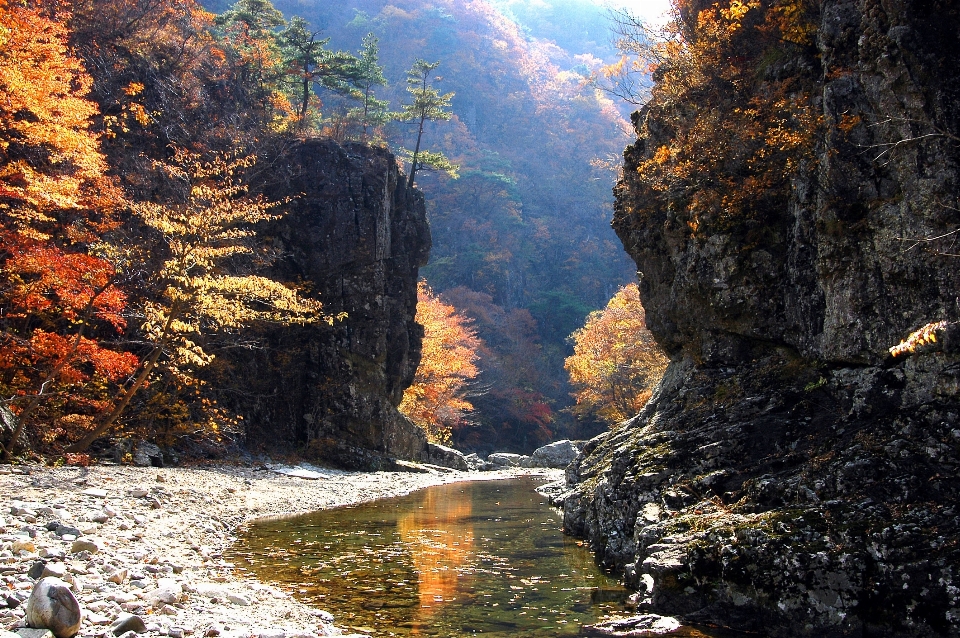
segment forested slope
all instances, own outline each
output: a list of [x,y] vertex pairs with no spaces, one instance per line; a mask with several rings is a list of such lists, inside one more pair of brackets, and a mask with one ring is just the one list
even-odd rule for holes
[[[377,465],[384,456],[418,457],[425,437],[395,409],[419,361],[421,330],[414,321],[418,267],[425,263],[430,244],[422,196],[405,183],[392,153],[362,144],[345,147],[326,139],[295,108],[283,85],[292,71],[281,64],[272,30],[284,22],[274,9],[216,17],[189,0],[134,0],[61,3],[0,3],[0,329],[0,450],[6,457],[42,453],[85,465],[91,448],[128,462],[131,442],[146,439],[192,454],[220,453],[243,441],[352,465]],[[302,383],[263,370],[299,357]]]
[[[460,166],[458,179],[424,171],[416,178],[425,195],[433,240],[432,260],[422,272],[431,286],[471,317],[485,344],[472,402],[476,408],[455,431],[455,442],[467,448],[529,450],[557,436],[582,436],[575,421],[563,411],[571,402],[562,358],[571,352],[566,340],[589,312],[603,306],[619,287],[632,279],[633,268],[609,226],[612,212],[609,190],[616,178],[615,166],[629,126],[614,103],[585,84],[588,76],[613,54],[603,9],[589,1],[560,3],[554,12],[524,10],[524,3],[465,2],[460,0],[426,3],[412,1],[354,0],[340,3],[280,0],[274,4],[287,16],[302,15],[333,50],[357,52],[368,34],[376,35],[387,85],[376,90],[395,112],[407,101],[405,74],[418,57],[441,65],[432,74],[441,93],[453,92],[451,121],[427,123],[424,148],[442,152]],[[334,137],[346,134],[334,124],[350,105],[331,92],[321,92],[319,112],[330,121],[323,130]],[[380,130],[391,148],[414,148],[415,125],[392,121]],[[229,9],[228,1],[206,3],[215,12]],[[527,18],[530,28],[517,21]]]

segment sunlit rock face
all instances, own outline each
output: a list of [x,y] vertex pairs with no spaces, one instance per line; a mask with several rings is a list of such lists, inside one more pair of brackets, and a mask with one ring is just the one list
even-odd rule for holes
[[932,242],[909,241],[947,234],[960,227],[958,191],[960,187],[959,10],[949,3],[824,1],[821,5],[815,37],[807,56],[769,64],[756,78],[795,76],[817,118],[811,162],[795,172],[758,222],[698,229],[689,223],[689,201],[642,184],[636,169],[670,141],[673,130],[663,124],[678,106],[654,103],[634,117],[640,139],[625,152],[624,176],[617,188],[615,228],[638,267],[648,326],[674,359],[663,382],[641,414],[591,442],[566,473],[574,490],[565,501],[566,530],[588,538],[599,559],[637,588],[640,607],[779,636],[901,636],[960,635],[960,526],[960,400],[960,345],[952,325],[914,355],[892,359],[887,349],[929,321],[958,321],[960,258],[952,238]]
[[253,449],[296,450],[321,460],[349,467],[387,467],[392,458],[418,459],[427,446],[423,432],[397,411],[404,389],[409,385],[420,359],[422,328],[415,322],[417,269],[426,263],[431,243],[422,194],[407,187],[391,153],[357,144],[340,145],[328,140],[315,140],[299,143],[264,164],[269,167],[257,178],[268,199],[291,198],[286,215],[266,231],[276,260],[269,272],[273,277],[299,285],[305,293],[318,294],[328,315],[347,314],[330,325],[262,328],[253,350],[234,349],[221,355],[229,364],[227,388],[220,400],[244,416],[248,446]]

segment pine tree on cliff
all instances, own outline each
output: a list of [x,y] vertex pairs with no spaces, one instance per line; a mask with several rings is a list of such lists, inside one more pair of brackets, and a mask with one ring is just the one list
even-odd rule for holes
[[357,66],[358,78],[355,84],[357,88],[362,106],[354,110],[354,119],[360,121],[362,128],[362,141],[367,142],[368,127],[376,128],[386,123],[389,118],[387,101],[376,98],[373,90],[378,86],[385,86],[387,82],[383,72],[383,68],[379,63],[379,39],[370,32],[364,39]]
[[315,84],[341,95],[352,95],[358,98],[356,84],[362,80],[358,59],[351,54],[340,51],[330,51],[325,48],[329,42],[329,38],[318,40],[319,31],[310,31],[308,23],[298,16],[291,19],[288,27],[280,33],[279,38],[286,75],[292,77],[292,81],[296,86],[301,122],[305,122],[310,102],[311,86]]
[[417,171],[426,168],[446,171],[455,177],[458,166],[451,163],[442,152],[420,151],[425,121],[447,121],[451,116],[449,110],[454,93],[441,94],[432,84],[431,73],[440,66],[440,62],[429,63],[422,59],[418,59],[407,73],[407,90],[414,100],[410,103],[402,105],[402,109],[396,118],[402,121],[413,121],[419,124],[415,147],[411,155],[411,164],[408,184],[412,189]]

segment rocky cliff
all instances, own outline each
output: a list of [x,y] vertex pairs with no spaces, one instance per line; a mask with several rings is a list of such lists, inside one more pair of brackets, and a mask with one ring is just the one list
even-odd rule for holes
[[[715,145],[723,170],[684,188],[643,179],[643,171],[671,161],[666,149],[710,118],[734,117],[731,93],[680,105],[657,96],[634,117],[639,140],[625,152],[624,177],[618,185],[614,227],[637,263],[648,326],[673,359],[665,378],[642,413],[589,444],[566,475],[572,490],[565,500],[565,528],[588,539],[600,560],[636,588],[640,607],[776,636],[895,636],[960,635],[960,395],[960,346],[956,326],[960,288],[960,257],[953,241],[960,226],[960,10],[952,2],[893,0],[826,0],[811,9],[810,43],[757,52],[748,90],[753,97],[775,94],[778,87],[808,110],[809,144],[772,170],[757,172],[755,159],[732,158],[733,146]],[[915,329],[940,319],[946,322],[934,342],[907,356],[892,358],[888,350]],[[736,217],[723,207],[759,184],[769,186]],[[711,179],[730,188],[715,210],[704,204]],[[710,3],[684,2],[689,37],[698,37],[689,17]],[[754,12],[775,12],[789,3],[755,3]]]
[[234,348],[219,355],[220,402],[244,416],[248,447],[298,451],[316,459],[351,467],[385,467],[391,458],[419,459],[427,444],[423,432],[397,411],[404,389],[410,384],[420,359],[422,327],[415,322],[417,269],[426,264],[431,244],[421,192],[407,187],[393,156],[385,150],[357,144],[340,145],[326,139],[298,143],[262,164],[267,167],[254,180],[271,200],[293,197],[284,216],[265,232],[276,260],[269,274],[282,281],[296,283],[308,294],[319,294],[326,314],[347,316],[330,326],[322,323],[305,327],[266,327],[259,330],[255,349]]

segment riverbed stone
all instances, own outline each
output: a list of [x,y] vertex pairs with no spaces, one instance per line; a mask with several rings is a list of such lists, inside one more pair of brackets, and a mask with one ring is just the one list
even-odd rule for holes
[[526,466],[531,467],[555,468],[563,469],[570,465],[579,453],[579,448],[575,443],[569,440],[562,440],[540,447],[532,453]]
[[33,541],[25,538],[20,538],[20,539],[13,541],[10,548],[13,553],[18,554],[19,552],[36,553],[36,546]]
[[82,532],[77,528],[73,526],[63,525],[59,525],[55,530],[55,534],[61,537],[62,540],[69,540],[65,537],[71,536],[75,539],[82,536]]
[[499,452],[495,453],[492,453],[487,457],[487,461],[499,467],[519,467],[524,459],[529,458],[524,455],[510,453]]
[[100,544],[96,540],[87,538],[80,538],[73,541],[70,552],[73,554],[78,554],[81,552],[87,552],[91,554],[94,554],[99,552],[101,548]]
[[48,629],[23,628],[19,628],[16,633],[7,632],[3,632],[2,636],[6,637],[8,635],[14,638],[55,638],[54,634]]
[[614,618],[597,624],[583,626],[580,635],[586,638],[601,638],[605,637],[618,638],[647,637],[661,635],[668,635],[676,633],[680,630],[681,624],[676,618],[654,614],[643,614],[626,618]]
[[67,583],[56,577],[46,577],[37,582],[27,602],[25,618],[26,623],[29,627],[41,629],[49,629],[59,638],[70,638],[76,634],[80,627],[82,615],[80,605]]
[[158,580],[156,588],[146,593],[145,597],[155,605],[160,603],[171,604],[178,602],[183,594],[182,586],[175,580],[170,578],[162,578]]
[[152,443],[144,441],[139,444],[133,456],[133,464],[142,467],[164,467],[162,450],[156,445]]
[[462,452],[453,448],[433,443],[427,443],[427,450],[423,453],[422,460],[425,462],[467,472],[470,468]]

